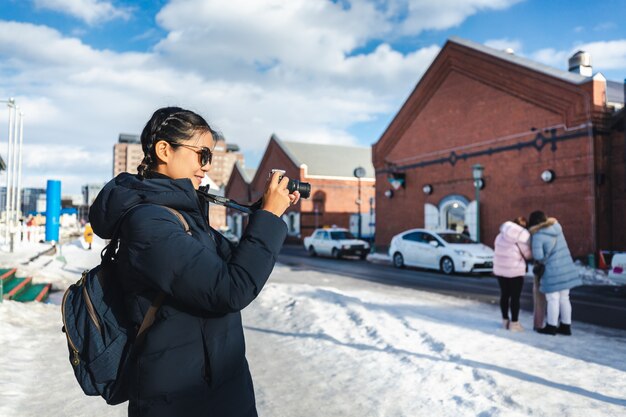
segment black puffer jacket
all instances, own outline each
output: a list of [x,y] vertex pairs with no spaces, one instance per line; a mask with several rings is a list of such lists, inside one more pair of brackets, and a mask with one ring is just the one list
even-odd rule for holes
[[[131,370],[129,416],[257,416],[253,387],[245,355],[245,346],[240,311],[258,295],[269,277],[286,234],[286,226],[280,218],[262,209],[253,214],[238,246],[234,247],[208,225],[208,205],[199,199],[189,179],[174,180],[161,176],[143,180],[131,174],[121,174],[105,186],[91,207],[89,218],[96,234],[107,239],[112,237],[118,220],[132,207],[141,204],[124,217],[121,225],[118,273],[122,280],[129,312],[134,322],[139,325],[152,301],[160,291],[166,292],[167,296],[146,336],[144,344]],[[185,217],[192,231],[188,236],[176,216],[161,206],[173,207]]]

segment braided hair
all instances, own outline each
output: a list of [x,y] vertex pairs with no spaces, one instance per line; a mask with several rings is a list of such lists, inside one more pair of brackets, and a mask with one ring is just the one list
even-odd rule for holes
[[156,110],[144,128],[141,134],[141,141],[144,157],[137,169],[139,177],[145,178],[148,172],[155,169],[157,159],[154,147],[157,142],[161,140],[171,143],[180,143],[189,140],[197,133],[210,132],[215,140],[217,140],[218,135],[201,116],[189,110],[186,110],[179,107],[166,107]]

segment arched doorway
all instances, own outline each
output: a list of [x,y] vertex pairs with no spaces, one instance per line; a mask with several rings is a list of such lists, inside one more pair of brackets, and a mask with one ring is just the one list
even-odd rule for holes
[[450,195],[441,200],[439,205],[440,219],[440,227],[447,229],[454,230],[458,232],[462,232],[464,227],[466,224],[466,217],[469,201],[464,197],[460,195]]

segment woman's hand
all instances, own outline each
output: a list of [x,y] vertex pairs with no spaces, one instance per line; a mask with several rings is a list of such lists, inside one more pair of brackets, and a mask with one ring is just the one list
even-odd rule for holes
[[263,198],[262,209],[263,209],[272,213],[279,217],[281,217],[289,206],[298,202],[300,198],[300,194],[297,190],[291,195],[287,189],[287,185],[289,180],[285,175],[279,182],[279,177],[281,176],[281,172],[274,172],[267,184]]

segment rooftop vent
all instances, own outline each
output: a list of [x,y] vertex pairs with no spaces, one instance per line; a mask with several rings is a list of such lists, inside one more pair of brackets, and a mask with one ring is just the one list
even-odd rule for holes
[[569,72],[576,73],[588,77],[592,77],[592,72],[591,55],[584,51],[577,51],[573,56],[569,58]]

